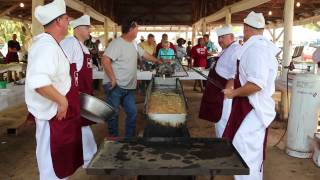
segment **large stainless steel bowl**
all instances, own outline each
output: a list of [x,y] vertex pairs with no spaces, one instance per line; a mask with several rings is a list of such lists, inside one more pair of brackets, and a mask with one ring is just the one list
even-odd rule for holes
[[113,115],[114,111],[114,109],[110,105],[103,101],[93,96],[83,93],[80,94],[81,110],[81,116],[89,120],[93,121],[97,123],[105,123],[107,119],[111,117]]

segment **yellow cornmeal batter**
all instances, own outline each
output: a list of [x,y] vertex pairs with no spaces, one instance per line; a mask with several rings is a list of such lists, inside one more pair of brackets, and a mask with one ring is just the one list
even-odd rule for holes
[[185,114],[186,112],[183,100],[180,95],[172,92],[166,92],[156,91],[151,93],[150,99],[148,107],[149,109],[149,113],[168,114]]

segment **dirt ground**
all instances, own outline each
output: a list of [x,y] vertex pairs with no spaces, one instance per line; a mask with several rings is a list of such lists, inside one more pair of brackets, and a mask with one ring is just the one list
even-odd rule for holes
[[[27,180],[38,179],[38,171],[35,156],[35,126],[31,124],[22,124],[27,114],[25,104],[22,105],[0,112],[0,180]],[[280,138],[284,131],[285,124],[275,120],[270,129],[268,138],[267,157],[264,168],[264,180],[320,180],[320,168],[315,166],[311,159],[301,159],[290,157],[284,152],[286,139],[285,137],[276,148],[273,146]],[[184,82],[185,93],[188,100],[191,117],[188,121],[188,128],[192,137],[214,137],[214,124],[201,120],[197,117],[202,94],[192,90],[192,82]],[[102,176],[91,176],[87,175],[84,169],[80,169],[69,179],[74,180],[98,180],[102,179],[113,180],[121,179],[120,177]],[[143,116],[143,106],[144,98],[137,91],[137,106],[139,111],[137,121],[137,131],[142,132],[144,123]],[[92,126],[97,143],[101,143],[106,134],[106,126],[102,124]],[[19,126],[17,135],[7,135],[7,128],[13,128]],[[124,125],[123,120],[124,115],[121,111],[120,118],[120,134],[124,134],[123,129]],[[232,180],[233,178],[229,176],[216,176],[216,180]],[[211,177],[197,177],[197,180],[205,180]],[[102,92],[97,92],[98,97],[103,97]]]

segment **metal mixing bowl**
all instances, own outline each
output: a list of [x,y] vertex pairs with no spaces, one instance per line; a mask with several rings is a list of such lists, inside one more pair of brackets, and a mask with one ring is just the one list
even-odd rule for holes
[[80,93],[81,111],[81,116],[89,120],[93,121],[97,123],[105,123],[107,119],[111,117],[115,111],[114,110],[112,106],[111,106],[105,102],[95,97],[84,93]]

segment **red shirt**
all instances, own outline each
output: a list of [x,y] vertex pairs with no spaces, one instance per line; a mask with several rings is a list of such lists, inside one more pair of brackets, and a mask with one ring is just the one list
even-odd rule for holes
[[[158,43],[156,47],[156,56],[157,58],[158,53],[161,48],[163,48],[162,45],[162,43]],[[173,43],[170,42],[170,48],[173,49],[175,54],[176,54],[176,48],[173,44]]]
[[199,44],[197,45],[193,47],[192,46],[191,52],[191,56],[194,60],[193,66],[196,67],[203,67],[205,68],[207,64],[207,60],[208,52],[207,48],[204,46],[200,46]]

